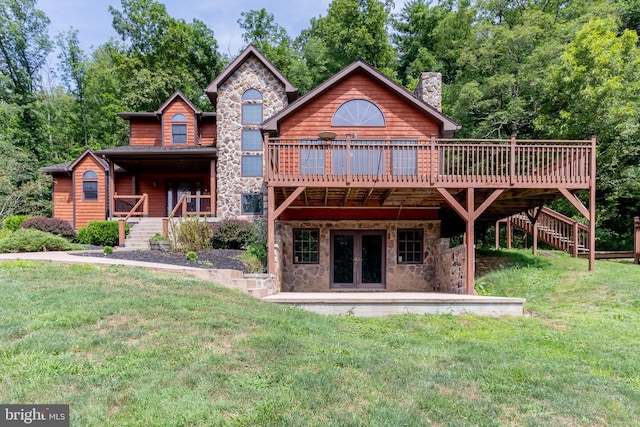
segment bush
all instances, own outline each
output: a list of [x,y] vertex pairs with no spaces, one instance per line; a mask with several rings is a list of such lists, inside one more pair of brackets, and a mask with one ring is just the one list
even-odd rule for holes
[[28,215],[9,215],[2,221],[3,229],[12,231],[16,231],[20,227],[21,223],[31,217]]
[[178,224],[171,222],[174,240],[174,247],[181,250],[197,252],[211,248],[212,231],[207,222],[201,221],[197,216],[180,217]]
[[[78,230],[77,239],[79,243],[98,246],[119,246],[119,234],[118,225],[119,221],[109,221],[103,220],[101,221],[93,221]],[[125,234],[127,234],[129,229],[129,225],[125,223]]]
[[51,251],[63,251],[77,249],[77,247],[64,238],[53,234],[33,229],[19,229],[0,241],[0,253],[4,253]]
[[109,246],[105,246],[103,249],[103,253],[106,255],[108,255],[113,254],[114,250],[113,247]]
[[229,219],[212,224],[213,236],[213,247],[219,249],[230,249],[241,250],[247,248],[256,241],[257,230],[253,223],[245,220]]
[[20,224],[20,228],[25,229],[34,229],[50,233],[69,239],[74,239],[76,236],[76,232],[69,222],[61,219],[53,218],[49,218],[40,216],[26,219]]
[[198,261],[198,256],[196,252],[191,251],[186,254],[186,259],[189,261],[195,262]]

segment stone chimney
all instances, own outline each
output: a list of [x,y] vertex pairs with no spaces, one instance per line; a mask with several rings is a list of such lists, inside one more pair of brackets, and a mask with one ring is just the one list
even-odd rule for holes
[[442,112],[442,78],[441,73],[435,72],[423,72],[420,76],[418,84],[414,92],[415,96],[422,100],[439,111]]

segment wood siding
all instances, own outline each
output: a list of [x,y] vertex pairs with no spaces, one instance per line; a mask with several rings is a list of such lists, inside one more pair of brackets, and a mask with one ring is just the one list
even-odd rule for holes
[[[79,162],[74,170],[74,197],[76,201],[75,206],[75,224],[76,229],[87,225],[90,221],[99,220],[104,220],[106,217],[106,197],[107,199],[106,184],[107,180],[105,171],[93,156],[87,155]],[[94,201],[87,201],[83,200],[83,175],[87,170],[92,170],[98,175],[98,199]]]
[[[432,134],[439,134],[439,126],[437,122],[415,108],[386,88],[363,74],[355,74],[328,90],[313,101],[282,121],[280,125],[280,137],[284,139],[292,138],[296,139],[317,138],[318,133],[322,131],[334,131],[337,135],[337,139],[344,139],[347,134],[357,133],[359,139],[376,138],[410,138],[429,139]],[[382,127],[341,127],[331,126],[332,117],[337,108],[345,102],[352,99],[366,99],[376,104],[384,115],[386,126]]]
[[203,119],[201,126],[202,126],[201,131],[201,145],[206,146],[216,146],[217,127],[215,122],[211,120]]
[[73,212],[73,182],[71,177],[66,175],[54,175],[53,184],[53,217],[65,220],[73,224],[74,217]]
[[176,114],[182,114],[186,116],[187,132],[187,140],[186,144],[175,144],[181,146],[191,146],[195,145],[197,140],[195,112],[190,106],[181,99],[177,98],[163,111],[162,129],[164,145],[172,145],[172,117]]
[[137,146],[160,146],[162,142],[161,122],[157,119],[146,119],[138,118],[130,122],[130,145]]

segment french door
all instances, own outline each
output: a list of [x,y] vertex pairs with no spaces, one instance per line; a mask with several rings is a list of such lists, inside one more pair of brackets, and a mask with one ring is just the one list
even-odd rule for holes
[[[167,215],[169,215],[183,195],[201,195],[201,181],[185,180],[179,180],[177,181],[166,181],[167,199]],[[196,212],[200,211],[200,199],[192,198],[187,198],[187,212]]]
[[382,230],[332,230],[331,235],[331,288],[362,289],[385,289],[385,252],[386,232]]

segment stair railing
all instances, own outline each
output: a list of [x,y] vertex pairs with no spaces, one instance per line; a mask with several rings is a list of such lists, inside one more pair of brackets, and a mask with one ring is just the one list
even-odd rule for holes
[[148,206],[148,194],[144,193],[137,202],[131,209],[125,217],[118,219],[119,246],[122,247],[125,245],[125,225],[128,220],[134,215],[139,215],[138,209],[142,206],[142,216],[147,218],[149,209]]
[[[555,248],[566,252],[576,257],[582,252],[587,252],[590,250],[589,245],[589,227],[575,220],[543,206],[535,222],[537,238]],[[533,215],[529,212],[522,212],[499,222],[506,222],[511,224],[528,234],[533,235],[534,229]],[[497,229],[498,224],[496,224],[496,233]]]

